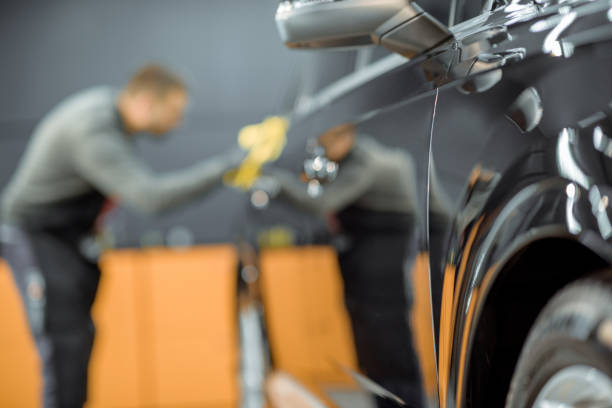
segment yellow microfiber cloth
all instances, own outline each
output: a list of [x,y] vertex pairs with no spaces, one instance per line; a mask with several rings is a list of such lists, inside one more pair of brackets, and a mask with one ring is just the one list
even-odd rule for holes
[[226,172],[224,176],[224,182],[228,185],[245,190],[249,189],[259,176],[261,168],[265,163],[276,160],[281,154],[286,143],[286,133],[289,127],[289,121],[286,117],[278,116],[270,116],[260,123],[246,126],[241,129],[238,136],[238,142],[241,148],[249,152],[238,168]]

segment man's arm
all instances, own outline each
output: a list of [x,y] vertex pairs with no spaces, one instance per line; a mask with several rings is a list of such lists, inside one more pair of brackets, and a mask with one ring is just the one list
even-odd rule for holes
[[340,166],[340,170],[336,179],[331,183],[324,185],[322,194],[315,198],[311,197],[307,192],[307,185],[298,178],[298,176],[291,172],[280,168],[271,167],[264,169],[264,175],[271,177],[279,183],[280,187],[280,194],[293,202],[298,206],[310,211],[321,214],[338,211],[348,206],[354,202],[369,189],[374,180],[374,173],[370,171],[365,163],[347,163]]
[[237,149],[204,161],[186,169],[162,174],[155,173],[133,155],[131,147],[118,133],[89,138],[85,143],[76,145],[75,162],[77,171],[96,188],[105,195],[117,198],[120,202],[146,213],[157,213],[184,203],[206,192],[219,183],[225,171],[239,164],[243,154]]

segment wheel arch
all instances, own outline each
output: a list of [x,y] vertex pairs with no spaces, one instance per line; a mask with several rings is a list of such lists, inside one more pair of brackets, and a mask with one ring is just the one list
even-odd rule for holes
[[[532,242],[520,249],[501,266],[483,304],[473,332],[466,375],[467,382],[462,400],[467,403],[462,406],[473,407],[504,406],[505,398],[522,347],[532,326],[540,312],[557,291],[571,282],[590,275],[610,266],[608,262],[589,247],[573,237],[547,237]],[[540,273],[545,267],[550,273]]]
[[[577,186],[568,180],[555,177],[534,181],[511,195],[504,195],[468,229],[461,232],[471,239],[460,241],[463,246],[456,251],[462,263],[446,264],[455,273],[445,273],[445,279],[452,283],[448,294],[443,292],[443,298],[451,296],[454,302],[441,319],[440,330],[448,328],[444,343],[440,337],[439,369],[441,402],[447,396],[442,405],[463,407],[480,406],[503,406],[503,402],[489,403],[487,395],[505,395],[504,388],[509,381],[524,338],[539,312],[556,291],[568,283],[612,264],[612,247],[598,234],[583,190],[576,196],[567,195],[568,185]],[[510,367],[503,371],[504,361],[511,361]],[[475,396],[474,386],[485,391]],[[497,359],[499,350],[504,350],[503,359]]]

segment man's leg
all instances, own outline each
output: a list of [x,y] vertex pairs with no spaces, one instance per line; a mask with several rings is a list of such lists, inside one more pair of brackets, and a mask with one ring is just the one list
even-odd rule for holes
[[[347,252],[340,254],[339,261],[344,282],[345,302],[352,325],[357,356],[360,366],[369,378],[405,401],[408,407],[421,408],[424,400],[418,357],[414,348],[408,316],[412,296],[407,289],[404,265],[406,258],[413,255],[406,252],[409,244],[407,233],[390,233],[378,234],[373,233],[353,238],[353,247]],[[377,397],[377,407],[382,408],[397,406],[392,401]]]
[[41,358],[43,379],[43,407],[48,408],[63,408],[82,407],[86,399],[87,383],[87,368],[93,343],[94,329],[90,314],[91,306],[95,297],[99,275],[97,267],[83,259],[71,243],[51,233],[43,232],[27,233],[21,230],[12,228],[8,235],[5,232],[4,255],[9,264],[23,300],[30,325]]

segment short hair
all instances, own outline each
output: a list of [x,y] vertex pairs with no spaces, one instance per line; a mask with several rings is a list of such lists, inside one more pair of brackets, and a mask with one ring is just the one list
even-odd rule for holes
[[161,66],[153,64],[148,64],[136,72],[132,77],[126,86],[126,90],[133,92],[144,90],[150,91],[163,98],[169,91],[174,90],[186,91],[186,86],[181,78],[169,70]]

